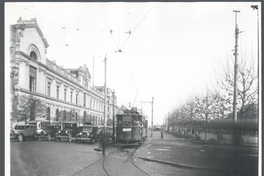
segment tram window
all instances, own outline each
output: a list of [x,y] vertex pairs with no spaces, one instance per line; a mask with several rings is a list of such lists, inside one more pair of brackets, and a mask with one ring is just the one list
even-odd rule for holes
[[123,121],[123,127],[127,127],[131,126],[131,121]]
[[137,120],[133,120],[133,126],[140,126],[140,122]]
[[133,117],[129,116],[123,116],[123,121],[131,121],[131,118]]
[[122,118],[119,116],[117,116],[117,126],[122,126]]

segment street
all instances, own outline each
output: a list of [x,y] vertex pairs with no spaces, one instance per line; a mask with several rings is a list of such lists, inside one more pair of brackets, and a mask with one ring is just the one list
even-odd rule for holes
[[[194,144],[182,138],[176,138],[169,134],[165,133],[164,139],[160,139],[160,131],[154,131],[152,139],[149,135],[147,140],[143,142],[133,156],[134,163],[145,172],[152,176],[165,175],[178,175],[176,176],[191,175],[216,176],[223,175],[227,176],[245,175],[252,176],[257,175],[257,163],[256,150],[250,153],[248,151],[238,152],[227,152],[227,150],[217,150],[212,147],[198,144]],[[29,140],[22,142],[18,142],[12,139],[11,144],[11,175],[14,176],[31,176],[35,175],[40,176],[48,175],[52,176],[80,175],[104,175],[102,168],[102,152],[93,150],[99,146],[99,142],[93,144],[87,143],[79,143],[63,141],[59,142],[42,140],[37,141]],[[106,156],[111,153],[112,159],[106,163],[108,168],[117,168],[122,159],[126,157],[124,152],[117,152],[115,147],[108,147],[106,151]],[[126,175],[133,173],[133,168],[129,167]]]
[[51,175],[49,176],[71,175],[88,165],[92,162],[101,158],[101,152],[94,151],[94,149],[98,144],[79,143],[63,141],[62,142],[48,141],[42,140],[36,141],[32,140],[28,140],[23,142],[11,141],[11,176],[34,176],[32,175],[44,176]]

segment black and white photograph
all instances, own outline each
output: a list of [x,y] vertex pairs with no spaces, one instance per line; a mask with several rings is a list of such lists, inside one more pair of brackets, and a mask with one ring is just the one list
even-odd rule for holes
[[255,176],[262,175],[262,140],[261,97],[262,47],[261,2],[150,2],[4,2],[5,94],[5,176],[12,176]]

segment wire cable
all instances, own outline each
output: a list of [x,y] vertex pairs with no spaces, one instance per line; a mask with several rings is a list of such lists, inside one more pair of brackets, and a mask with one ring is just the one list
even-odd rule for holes
[[152,9],[154,5],[151,7],[151,8],[145,15],[137,25],[132,31],[132,33],[135,31],[142,22],[146,17]]
[[150,8],[150,9],[144,16],[132,31],[129,30],[128,32],[125,32],[129,34],[128,38],[127,39],[121,48],[121,50],[122,50],[130,37],[133,32],[134,34],[134,32],[142,22],[147,16],[152,9],[153,9],[154,5]]
[[111,30],[101,10],[100,11],[100,7],[99,9],[100,13],[103,18],[104,21],[109,31],[112,38],[113,39],[116,46],[119,51],[119,49],[117,43],[114,38],[112,34],[113,32],[112,28]]

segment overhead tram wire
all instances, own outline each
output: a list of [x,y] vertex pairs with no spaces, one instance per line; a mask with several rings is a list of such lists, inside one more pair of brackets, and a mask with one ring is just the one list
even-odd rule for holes
[[[55,24],[61,28],[57,31],[51,34],[44,38],[46,38],[46,39],[51,37],[59,33],[63,30],[64,32],[65,41],[66,41],[66,37],[65,30],[69,28],[68,26],[69,26],[75,23],[84,17],[86,16],[84,15],[83,15],[79,18],[66,25],[62,25],[52,20],[41,14],[40,14],[29,8],[23,8],[26,10],[30,11],[43,18],[53,23],[54,24]],[[65,43],[66,46],[69,44]],[[78,30],[77,27],[76,30]]]
[[151,8],[140,21],[132,31],[130,29],[127,33],[126,31],[126,35],[128,33],[129,34],[127,40],[126,40],[121,48],[121,50],[122,50],[130,37],[133,32],[134,34],[134,32],[146,17],[153,8],[154,4]]
[[103,19],[107,27],[114,42],[118,50],[119,48],[116,41],[115,40],[112,34],[113,32],[112,28],[111,30],[101,10],[99,9],[101,8],[98,8],[102,17],[103,17]]

